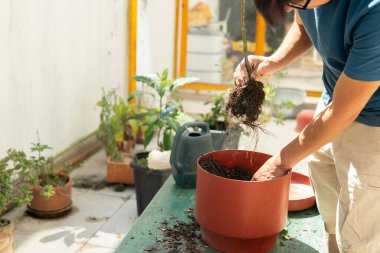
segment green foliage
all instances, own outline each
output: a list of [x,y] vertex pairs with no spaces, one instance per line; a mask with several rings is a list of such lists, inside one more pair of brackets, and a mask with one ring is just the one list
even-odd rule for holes
[[[115,161],[122,161],[122,155],[116,143],[126,140],[133,140],[137,134],[138,130],[138,121],[135,119],[130,119],[129,117],[144,111],[144,110],[141,106],[133,104],[128,104],[124,102],[123,98],[117,95],[115,88],[107,92],[103,89],[103,94],[101,100],[96,103],[101,109],[100,118],[100,122],[97,133],[97,138],[101,141],[106,152],[107,156],[111,156],[111,159]],[[135,92],[129,95],[128,101],[140,96],[144,93],[140,92]],[[130,129],[130,133],[126,134],[126,129]]]
[[[218,130],[225,130],[225,128],[228,124],[228,115],[227,115],[225,107],[226,95],[225,93],[221,93],[218,95],[212,96],[211,100],[205,102],[205,105],[212,104],[211,112],[205,114],[201,114],[201,117],[204,122],[208,123],[211,129]],[[225,123],[223,124],[219,123],[221,122]]]
[[6,209],[7,204],[11,202],[20,205],[24,203],[28,204],[33,200],[32,191],[33,185],[40,185],[42,179],[47,187],[42,191],[41,195],[52,197],[55,193],[52,186],[58,186],[66,183],[62,178],[53,174],[53,159],[44,157],[42,154],[45,150],[52,148],[44,144],[40,144],[39,141],[36,143],[32,143],[31,150],[32,155],[28,157],[23,150],[9,149],[6,156],[0,160],[0,186],[1,190],[0,195],[0,210]]
[[185,84],[197,81],[197,78],[185,78],[169,79],[168,76],[169,70],[166,68],[161,74],[157,73],[157,78],[153,78],[146,76],[137,76],[133,77],[134,80],[143,83],[154,90],[156,94],[151,94],[154,98],[159,99],[159,104],[158,108],[153,108],[148,110],[144,113],[138,114],[130,118],[138,119],[142,119],[142,126],[145,126],[144,133],[144,147],[146,147],[151,141],[155,133],[158,132],[157,145],[161,151],[167,150],[171,149],[174,137],[177,130],[180,126],[178,120],[183,114],[181,111],[180,104],[175,101],[164,101],[165,96],[171,95],[177,88]]
[[34,162],[27,158],[26,154],[22,151],[18,151],[14,149],[8,149],[6,157],[2,158],[0,162],[0,185],[1,189],[0,198],[0,209],[5,210],[9,202],[12,202],[18,205],[25,203],[30,203],[32,199],[32,186],[29,182],[35,182],[32,174],[33,163]]

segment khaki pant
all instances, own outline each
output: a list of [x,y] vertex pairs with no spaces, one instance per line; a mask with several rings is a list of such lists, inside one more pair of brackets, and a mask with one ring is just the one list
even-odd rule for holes
[[326,226],[326,231],[330,234],[336,234],[337,241],[341,252],[346,253],[380,253],[380,127],[372,127],[356,122],[354,122],[341,133],[333,142],[326,145],[310,157],[309,163],[310,175],[316,194],[317,205],[322,218]]

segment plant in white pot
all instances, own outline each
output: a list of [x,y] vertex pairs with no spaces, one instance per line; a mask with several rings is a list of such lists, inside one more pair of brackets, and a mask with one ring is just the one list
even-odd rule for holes
[[148,76],[135,76],[133,79],[146,85],[154,90],[154,93],[148,93],[158,100],[158,106],[154,108],[148,109],[146,113],[137,114],[130,118],[142,119],[141,124],[144,128],[144,148],[148,146],[156,135],[157,140],[155,149],[149,152],[141,152],[136,154],[131,164],[135,171],[135,182],[138,212],[140,215],[142,212],[171,173],[170,158],[170,152],[176,132],[187,116],[181,111],[181,107],[179,103],[175,101],[168,101],[167,97],[171,95],[174,90],[185,84],[197,81],[197,78],[182,78],[172,79],[168,78],[169,69],[165,69],[161,74],[157,74],[157,78],[152,78]]

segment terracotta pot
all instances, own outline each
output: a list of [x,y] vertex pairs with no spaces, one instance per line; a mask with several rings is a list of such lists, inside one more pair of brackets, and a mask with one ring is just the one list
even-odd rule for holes
[[223,150],[205,154],[198,159],[197,174],[196,201],[196,218],[200,225],[203,240],[211,246],[224,252],[265,252],[274,247],[279,233],[285,227],[288,208],[289,188],[291,177],[291,173],[274,180],[260,182],[235,180],[223,178],[210,173],[200,167],[199,162],[203,157],[213,156],[221,163],[229,168],[233,168],[238,165],[242,165],[253,173],[271,156],[266,154],[251,151],[235,150]]
[[108,157],[107,162],[107,173],[106,178],[107,182],[112,183],[117,183],[134,184],[134,172],[130,165],[131,158],[129,155],[128,158],[126,162],[119,162],[111,161],[111,157]]
[[13,252],[13,248],[14,234],[13,236],[14,231],[14,227],[13,223],[11,223],[3,227],[1,225],[0,228],[0,252],[3,253],[11,253]]
[[67,183],[63,186],[59,187],[54,187],[55,195],[47,199],[40,194],[43,189],[42,187],[37,185],[33,186],[33,199],[28,207],[29,211],[34,212],[38,212],[38,214],[49,213],[47,214],[55,213],[59,213],[66,210],[71,207],[72,203],[72,199],[71,194],[73,181],[68,175],[62,174],[58,174],[67,179]]

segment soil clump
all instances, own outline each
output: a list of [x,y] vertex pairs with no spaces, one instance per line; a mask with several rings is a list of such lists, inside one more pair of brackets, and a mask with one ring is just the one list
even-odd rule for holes
[[226,105],[226,109],[227,113],[230,118],[235,118],[253,130],[256,130],[259,125],[258,119],[262,111],[262,106],[264,102],[265,98],[264,86],[262,82],[254,80],[249,80],[246,84],[242,85],[235,85],[230,91]]

